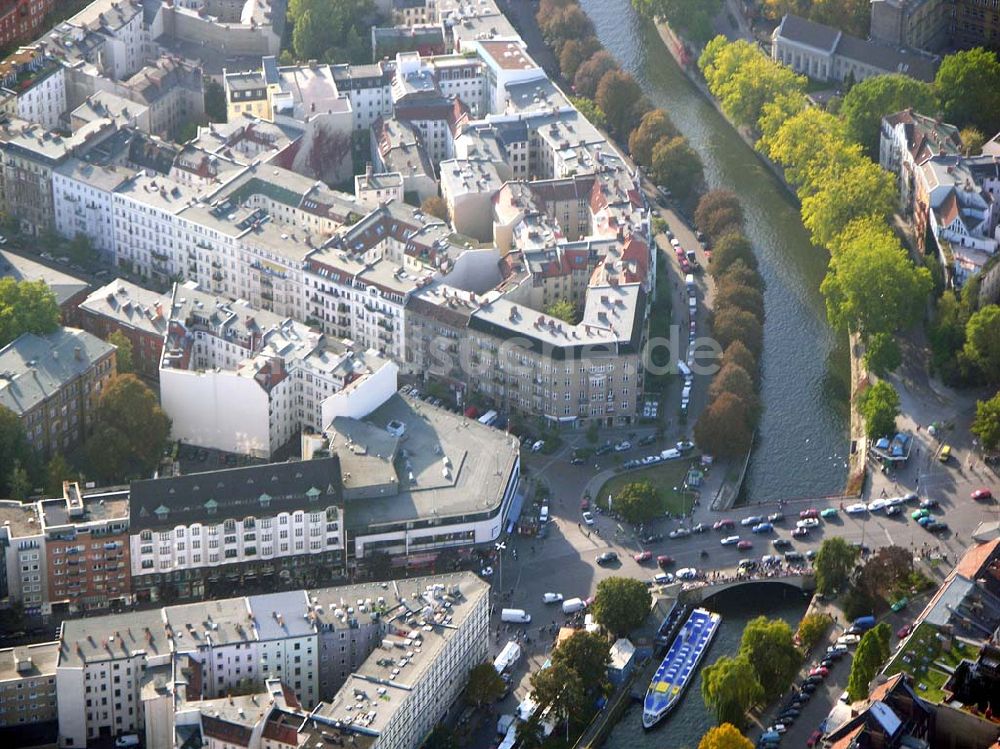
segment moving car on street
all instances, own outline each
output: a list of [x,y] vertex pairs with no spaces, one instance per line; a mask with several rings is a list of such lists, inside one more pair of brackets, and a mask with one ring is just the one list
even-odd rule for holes
[[620,561],[617,552],[613,551],[607,551],[597,556],[596,561],[597,565],[603,566]]
[[543,603],[548,604],[558,603],[563,601],[564,597],[561,593],[547,592],[543,594]]
[[726,546],[735,545],[740,542],[740,536],[736,535],[728,536],[721,539],[721,545]]

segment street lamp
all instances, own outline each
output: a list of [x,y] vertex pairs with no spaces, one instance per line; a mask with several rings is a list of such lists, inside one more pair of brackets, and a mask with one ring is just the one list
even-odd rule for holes
[[[498,541],[495,545],[495,549],[497,553],[497,576],[498,584],[497,586],[499,590],[498,597],[502,596],[502,557],[503,551],[507,548],[505,543]],[[501,599],[501,605],[502,603],[502,598]]]

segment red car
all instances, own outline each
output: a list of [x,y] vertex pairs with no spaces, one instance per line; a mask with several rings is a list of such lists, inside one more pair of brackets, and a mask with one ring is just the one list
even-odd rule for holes
[[741,551],[745,551],[751,549],[752,549],[753,545],[751,541],[747,540],[742,540],[737,543],[737,549]]
[[819,676],[823,678],[827,677],[829,673],[829,669],[823,666],[819,666],[814,668],[809,672],[809,676]]
[[981,488],[976,490],[971,493],[971,498],[974,500],[981,501],[992,500],[993,496],[991,490],[985,488]]
[[647,550],[636,554],[633,557],[635,561],[640,563],[648,561],[652,558],[653,555],[651,551]]
[[810,508],[800,512],[799,515],[800,519],[819,518],[820,516],[819,510],[815,508]]
[[673,557],[666,555],[661,555],[657,557],[657,563],[661,568],[665,568],[673,565],[675,561]]
[[731,519],[723,519],[716,521],[713,525],[713,530],[720,530],[732,528],[735,528],[735,521]]
[[800,538],[809,536],[809,528],[805,527],[798,527],[792,530],[791,535],[796,538]]
[[581,511],[588,511],[590,508],[590,500],[585,498],[581,500],[580,507]]
[[897,638],[902,639],[906,638],[912,631],[915,626],[911,623],[903,626],[896,632]]
[[815,730],[810,736],[806,742],[806,746],[810,748],[817,746],[822,738],[822,734],[819,730]]

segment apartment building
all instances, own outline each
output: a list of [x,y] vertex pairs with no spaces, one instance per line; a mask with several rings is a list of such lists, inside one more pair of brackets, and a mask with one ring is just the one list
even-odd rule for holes
[[433,164],[422,138],[416,128],[408,122],[379,118],[371,127],[371,157],[375,170],[381,173],[397,173],[402,176],[404,193],[417,203],[437,195],[438,187]]
[[6,608],[20,604],[25,615],[31,617],[41,616],[44,611],[49,611],[47,560],[45,550],[45,541],[37,504],[23,503],[11,500],[1,500],[0,506],[0,550],[3,556],[3,563],[0,567],[0,605]]
[[3,110],[9,115],[32,123],[36,123],[49,130],[55,129],[67,106],[65,71],[60,63],[44,54],[42,46],[35,45],[21,48],[0,63],[0,97],[3,101]]
[[355,196],[360,207],[367,211],[375,210],[381,203],[393,201],[402,203],[404,199],[404,183],[401,173],[375,173],[370,161],[364,174],[356,175],[354,179],[355,191]]
[[[324,735],[342,734],[360,741],[414,749],[457,699],[472,667],[486,659],[489,586],[469,572],[383,584],[372,584],[225,599],[65,622],[58,648],[56,682],[60,747],[82,747],[89,741],[138,731],[146,733],[146,745],[156,749],[192,742],[202,746],[299,747],[298,736],[321,728]],[[340,658],[358,663],[355,672],[321,692],[321,677]],[[363,691],[365,711],[353,715]],[[375,693],[382,683],[388,691]],[[386,716],[377,722],[376,710]]]
[[1000,42],[1000,4],[994,0],[955,0],[954,5],[953,18],[950,29],[953,43],[956,47],[964,49],[980,46],[996,48]]
[[65,271],[48,265],[28,257],[5,250],[0,250],[0,277],[9,277],[16,281],[42,281],[54,295],[59,308],[62,322],[67,325],[77,325],[77,307],[88,295],[90,287],[87,281],[76,277]]
[[88,332],[104,340],[117,331],[128,339],[132,347],[132,367],[137,374],[150,379],[158,379],[164,339],[167,332],[171,301],[171,296],[150,291],[123,279],[117,279],[94,291],[79,304],[77,318],[81,327]]
[[0,45],[7,47],[15,42],[24,41],[30,38],[40,30],[44,19],[54,5],[54,0],[9,0],[0,7]]
[[347,96],[350,101],[355,131],[370,129],[379,118],[391,116],[392,111],[391,83],[393,66],[387,62],[368,65],[339,64],[330,66],[338,90]]
[[0,403],[15,413],[24,425],[29,442],[42,455],[47,457],[57,452],[64,453],[79,444],[88,433],[92,416],[102,391],[116,372],[115,347],[82,330],[71,328],[61,328],[52,333],[43,335],[25,333],[0,350]]
[[124,80],[138,71],[145,62],[145,53],[151,40],[144,16],[144,4],[139,0],[95,0],[65,22],[70,28],[85,29],[99,36],[103,40],[101,56],[103,64],[102,74],[114,80]]
[[242,300],[233,302],[205,293],[191,283],[175,287],[169,306],[169,319],[160,370],[160,393],[164,408],[172,420],[174,437],[197,445],[267,457],[303,432],[320,432],[335,416],[343,414],[366,414],[395,392],[397,367],[393,362],[352,347],[294,320],[254,309]]
[[338,574],[343,567],[343,538],[339,463],[336,459],[258,465],[176,477],[144,480],[132,483],[131,568],[136,599],[149,600],[201,597],[214,584],[217,588],[255,579],[309,582],[311,574]]
[[872,0],[870,14],[871,39],[876,42],[897,47],[906,47],[934,52],[941,50],[948,43],[951,21],[951,12],[956,4],[946,0]]
[[8,745],[21,747],[38,746],[55,743],[58,732],[56,698],[56,669],[59,647],[56,641],[0,650],[0,736]]
[[129,504],[127,492],[113,492],[83,496],[77,483],[65,481],[63,485],[63,498],[39,500],[38,509],[44,535],[49,597],[48,608],[43,613],[76,614],[128,604],[131,600],[131,580],[129,560]]

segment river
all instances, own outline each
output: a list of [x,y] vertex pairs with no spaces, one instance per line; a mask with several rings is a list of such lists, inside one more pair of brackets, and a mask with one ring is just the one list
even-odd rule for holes
[[834,335],[826,322],[824,304],[818,289],[826,269],[826,253],[812,246],[795,205],[783,187],[719,113],[688,80],[663,45],[655,29],[637,16],[628,0],[581,0],[581,5],[593,21],[601,42],[635,78],[656,106],[664,108],[701,157],[709,186],[734,190],[739,196],[747,217],[746,233],[754,246],[766,286],[762,397],[764,410],[743,493],[750,502],[841,493],[847,474],[849,366],[846,337]]
[[[644,731],[641,722],[641,704],[637,702],[628,708],[603,745],[603,749],[695,749],[704,733],[715,725],[714,715],[705,705],[701,697],[702,668],[675,711],[651,731]],[[703,664],[708,665],[721,656],[736,654],[744,628],[750,620],[764,613],[761,608],[760,592],[735,589],[714,597],[708,607],[722,615],[720,627]],[[794,630],[806,609],[809,600],[798,592],[788,588],[783,599],[780,593],[768,592],[767,617],[785,619]]]

